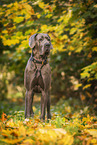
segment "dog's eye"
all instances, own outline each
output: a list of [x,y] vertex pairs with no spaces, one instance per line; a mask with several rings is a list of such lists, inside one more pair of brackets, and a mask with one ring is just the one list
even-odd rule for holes
[[47,40],[50,41],[50,38],[46,37]]
[[43,38],[40,38],[39,40],[40,42],[43,41]]

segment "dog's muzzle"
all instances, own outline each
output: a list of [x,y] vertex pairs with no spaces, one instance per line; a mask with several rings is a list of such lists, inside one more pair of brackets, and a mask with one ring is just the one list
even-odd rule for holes
[[45,53],[47,56],[50,52],[50,46],[51,44],[50,43],[46,43],[45,46]]
[[49,55],[50,51],[50,48],[51,44],[49,43],[45,43],[43,48],[43,52],[39,54],[41,55],[39,56],[42,56]]
[[50,43],[45,43],[45,47],[48,48],[50,48]]

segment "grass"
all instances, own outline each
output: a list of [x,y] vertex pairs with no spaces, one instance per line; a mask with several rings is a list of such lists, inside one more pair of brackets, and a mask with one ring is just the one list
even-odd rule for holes
[[[79,100],[77,99],[71,98],[66,100],[62,99],[53,106],[52,104],[51,108],[52,118],[48,123],[47,121],[43,122],[39,119],[40,113],[40,103],[38,102],[34,103],[34,107],[33,108],[35,113],[34,118],[26,119],[25,120],[24,113],[24,100],[21,99],[15,102],[7,101],[2,102],[1,107],[2,110],[0,111],[1,115],[0,128],[0,143],[1,145],[12,144],[25,144],[29,145],[32,144],[47,145],[45,144],[56,145],[67,145],[74,144],[72,145],[91,144],[97,144],[97,117],[94,113],[92,109],[92,112],[89,106],[83,106]],[[6,114],[8,115],[6,117],[5,113]]]

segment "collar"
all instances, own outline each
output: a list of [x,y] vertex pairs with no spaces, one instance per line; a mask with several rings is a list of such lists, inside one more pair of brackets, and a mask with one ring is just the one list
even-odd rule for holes
[[47,64],[48,60],[47,62],[47,57],[43,60],[42,61],[38,60],[32,56],[31,55],[31,59],[29,59],[35,63],[42,64],[43,65]]

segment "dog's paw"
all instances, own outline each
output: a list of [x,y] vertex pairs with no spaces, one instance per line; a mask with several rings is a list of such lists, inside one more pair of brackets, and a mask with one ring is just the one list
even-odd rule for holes
[[51,119],[51,114],[50,114],[48,115],[47,116],[47,120]]
[[24,116],[26,117],[24,118],[33,118],[34,117],[34,113],[33,113],[29,115]]
[[43,115],[41,115],[40,118],[40,120],[45,120],[45,116]]
[[32,112],[31,117],[34,118],[34,113],[33,114]]

